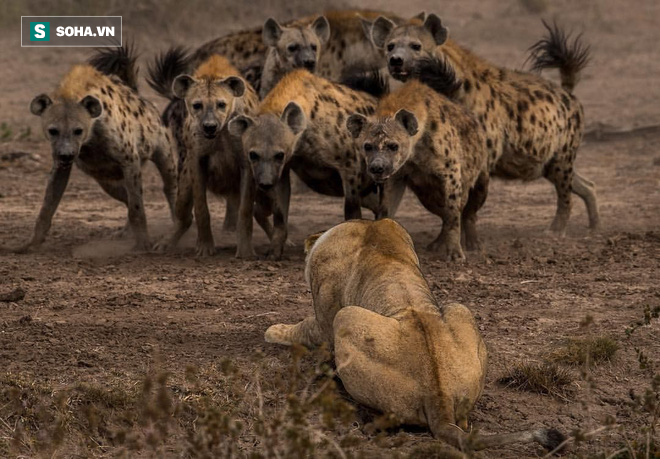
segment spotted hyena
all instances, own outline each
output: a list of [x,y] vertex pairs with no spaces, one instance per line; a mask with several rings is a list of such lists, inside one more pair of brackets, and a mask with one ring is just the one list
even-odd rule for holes
[[[471,250],[478,248],[476,213],[486,200],[489,179],[488,164],[488,153],[482,132],[475,117],[466,109],[417,80],[411,80],[402,87],[381,99],[373,116],[367,117],[361,114],[353,114],[348,118],[346,125],[352,136],[356,138],[367,167],[368,173],[375,182],[383,182],[392,178],[403,181],[416,195],[427,209],[442,218],[442,231],[429,248],[453,260],[464,259],[461,244],[461,229],[465,236],[466,247]],[[452,86],[456,88],[458,84],[451,71],[442,74],[449,77],[450,82],[443,82],[443,89]]]
[[[364,162],[359,159],[355,141],[344,127],[344,123],[350,114],[357,112],[366,115],[373,114],[377,101],[375,97],[349,88],[312,74],[305,70],[295,70],[284,77],[261,103],[254,116],[239,116],[230,121],[229,128],[231,133],[242,139],[243,149],[256,185],[249,193],[258,188],[270,194],[274,218],[274,233],[271,243],[270,258],[280,258],[286,238],[290,191],[289,170],[293,170],[309,187],[320,193],[344,197],[344,214],[346,219],[361,218],[361,205],[369,206],[380,217],[394,211],[401,197],[403,187],[389,193],[390,200],[381,204],[374,196],[375,185],[366,174]],[[250,193],[241,199],[249,203],[254,200]]]
[[548,27],[550,36],[533,46],[536,68],[558,67],[562,76],[562,88],[532,73],[508,70],[494,65],[448,39],[448,30],[437,15],[431,14],[422,21],[418,20],[399,26],[385,17],[378,18],[371,27],[371,38],[374,45],[385,53],[389,71],[394,78],[404,81],[408,79],[419,60],[431,58],[444,59],[462,82],[462,88],[453,96],[478,118],[493,165],[491,172],[493,176],[527,181],[544,177],[554,184],[557,194],[557,210],[551,229],[559,234],[564,234],[571,210],[571,192],[581,197],[587,206],[590,227],[594,229],[600,225],[594,184],[575,171],[574,164],[584,127],[583,107],[571,92],[588,59],[588,50],[578,38],[571,43],[566,35],[556,27]]
[[[239,208],[242,185],[253,181],[246,182],[243,177],[247,168],[240,141],[227,132],[227,123],[232,117],[253,112],[258,104],[258,98],[254,89],[239,76],[240,72],[224,57],[213,55],[199,66],[192,75],[181,74],[172,80],[173,94],[185,103],[185,116],[181,125],[181,132],[176,135],[182,139],[182,154],[176,205],[176,228],[166,241],[159,243],[159,249],[173,248],[191,225],[193,208],[198,231],[196,254],[203,256],[213,254],[215,250],[207,201],[207,190],[226,198],[227,210],[224,225],[224,230],[234,230],[238,221],[238,252],[243,253],[246,242],[240,238],[246,233],[241,228],[252,223],[252,206],[248,213]],[[265,217],[258,219],[270,237],[272,230]],[[165,73],[162,78],[175,73],[161,62],[157,67]],[[175,62],[171,61],[175,68],[179,68]]]
[[136,240],[135,249],[147,251],[150,247],[142,193],[141,167],[148,159],[155,163],[163,179],[165,195],[172,211],[176,192],[176,163],[174,159],[174,150],[169,132],[161,125],[157,108],[139,95],[136,90],[135,58],[127,47],[102,52],[86,64],[74,66],[52,94],[39,94],[30,103],[31,112],[40,117],[45,137],[51,143],[53,164],[44,200],[31,241],[20,249],[24,251],[37,247],[44,241],[53,217],[67,185],[73,163],[95,179],[109,195],[125,204],[128,210],[127,229],[131,228]]

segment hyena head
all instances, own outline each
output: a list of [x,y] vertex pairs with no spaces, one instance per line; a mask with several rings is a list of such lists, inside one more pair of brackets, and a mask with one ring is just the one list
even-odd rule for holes
[[382,183],[398,171],[413,154],[414,142],[413,137],[417,135],[419,129],[416,116],[408,110],[400,109],[394,116],[382,119],[371,120],[361,114],[353,114],[347,120],[346,125],[352,137],[356,139],[366,164],[368,175],[377,183]]
[[283,27],[271,18],[266,21],[263,28],[263,43],[276,52],[283,70],[287,72],[297,68],[304,68],[313,73],[316,68],[322,46],[326,43],[330,36],[330,25],[325,16],[320,16],[311,25],[299,27]]
[[300,106],[290,101],[279,118],[272,114],[263,114],[254,118],[244,115],[233,118],[229,123],[229,131],[233,136],[241,137],[243,148],[257,184],[263,190],[270,190],[278,181],[284,167],[293,155],[298,141],[306,126],[306,118]]
[[387,59],[388,70],[395,79],[405,81],[409,78],[415,69],[416,63],[421,59],[427,59],[433,57],[437,46],[444,44],[448,37],[449,30],[441,24],[441,20],[436,14],[429,14],[421,24],[407,24],[398,26],[390,20],[382,16],[376,19],[371,28],[370,38],[375,47],[384,51]]
[[70,165],[78,155],[81,147],[91,136],[94,120],[100,116],[103,110],[100,102],[96,97],[89,95],[77,102],[69,99],[57,99],[53,101],[47,94],[42,94],[35,97],[30,104],[30,109],[33,114],[40,116],[43,130],[46,137],[51,143],[52,152],[54,160],[61,164]]
[[200,134],[209,139],[215,138],[225,125],[233,110],[235,99],[243,96],[246,88],[243,80],[235,76],[217,79],[209,78],[203,78],[197,79],[189,75],[180,75],[173,81],[173,92],[175,96],[185,100],[188,116],[192,119],[196,134]]

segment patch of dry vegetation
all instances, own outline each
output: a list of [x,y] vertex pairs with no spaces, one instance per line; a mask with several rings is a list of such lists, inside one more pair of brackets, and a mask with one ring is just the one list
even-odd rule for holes
[[551,352],[547,358],[552,362],[576,366],[580,365],[593,366],[612,361],[619,348],[618,344],[615,340],[608,336],[592,336],[584,338],[570,338],[560,347]]
[[570,386],[574,380],[572,373],[568,370],[552,363],[545,362],[539,363],[518,363],[510,367],[503,376],[498,379],[498,383],[518,390],[551,395],[564,398],[570,393]]

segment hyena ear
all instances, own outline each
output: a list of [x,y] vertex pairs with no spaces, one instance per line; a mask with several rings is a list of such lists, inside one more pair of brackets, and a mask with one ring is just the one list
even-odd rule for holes
[[248,128],[254,124],[254,120],[250,117],[245,115],[239,115],[230,120],[228,124],[228,130],[230,134],[237,137],[241,137]]
[[91,117],[91,118],[95,118],[99,117],[102,113],[103,109],[101,103],[98,98],[93,96],[89,95],[83,98],[80,103],[87,111]]
[[280,38],[282,34],[282,28],[276,20],[272,18],[268,18],[264,24],[262,34],[263,43],[269,47],[275,47]]
[[383,16],[379,16],[374,22],[372,26],[371,31],[370,37],[372,42],[376,48],[381,49],[385,46],[385,41],[390,33],[397,26],[394,22],[387,18]]
[[187,92],[194,82],[193,76],[183,74],[185,75],[180,75],[175,78],[172,84],[172,92],[177,98],[184,99]]
[[443,26],[441,20],[437,15],[433,14],[429,14],[426,18],[424,22],[424,28],[428,30],[432,35],[437,45],[441,45],[446,42],[449,34],[449,29]]
[[48,106],[52,105],[52,101],[47,94],[40,94],[33,99],[30,104],[30,110],[33,115],[41,116]]
[[325,231],[323,231],[311,235],[306,238],[304,244],[304,253],[307,254],[311,249],[319,238],[323,235]]
[[414,16],[411,18],[411,22],[414,21],[418,20],[422,22],[424,22],[426,18],[426,13],[423,11],[418,14]]
[[360,17],[360,20],[363,31],[367,40],[371,42],[371,32],[373,25],[374,22]]
[[296,103],[292,101],[288,103],[284,110],[282,114],[281,119],[291,130],[296,136],[305,130],[307,124],[305,115],[300,106]]
[[348,117],[346,121],[346,126],[350,133],[353,138],[358,138],[360,135],[368,119],[364,115],[356,113]]
[[241,97],[244,95],[246,87],[244,81],[239,77],[231,76],[221,81],[221,83],[229,88],[232,92],[235,97]]
[[400,109],[395,115],[395,120],[399,122],[408,133],[411,137],[418,133],[418,121],[415,115],[411,112],[405,109]]
[[329,22],[325,16],[320,16],[311,24],[311,28],[318,37],[322,44],[326,43],[330,37],[330,26]]

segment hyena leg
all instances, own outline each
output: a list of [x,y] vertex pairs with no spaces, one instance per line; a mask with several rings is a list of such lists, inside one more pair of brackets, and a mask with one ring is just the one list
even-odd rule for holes
[[43,203],[35,225],[33,235],[30,242],[14,250],[18,253],[24,253],[42,244],[51,226],[53,216],[56,211],[69,180],[72,163],[60,164],[56,161],[52,167]]
[[196,247],[196,252],[197,256],[212,256],[215,252],[215,247],[214,240],[211,228],[210,217],[207,200],[207,170],[202,164],[199,159],[194,159],[191,162],[193,169],[193,178],[192,185],[193,193],[194,213],[198,231]]
[[136,240],[134,250],[144,251],[148,251],[150,248],[145,210],[143,202],[143,193],[139,155],[135,154],[136,159],[123,165],[122,169],[127,197],[128,217],[130,225]]
[[576,194],[583,199],[587,208],[589,219],[589,227],[593,230],[599,229],[600,223],[599,212],[595,188],[595,184],[589,180],[583,177],[576,171],[573,172],[572,187],[572,192]]
[[261,193],[257,192],[254,210],[254,218],[269,238],[269,241],[272,240],[273,234],[273,225],[269,218],[272,214],[271,204],[269,199]]
[[177,171],[174,153],[171,148],[156,148],[152,157],[152,159],[158,170],[163,182],[163,192],[167,200],[172,220],[176,222],[175,212],[177,192]]
[[223,224],[223,231],[233,232],[236,231],[237,222],[238,216],[238,212],[240,205],[240,193],[238,194],[232,194],[227,196],[226,201],[226,209],[225,216]]
[[272,195],[273,225],[273,235],[271,239],[270,248],[267,257],[270,260],[277,260],[281,259],[288,236],[288,216],[290,200],[290,175],[289,170],[285,170],[274,190],[271,191]]
[[284,324],[278,324],[270,326],[266,331],[264,337],[266,342],[271,343],[285,345],[301,344],[307,347],[314,347],[323,344],[323,336],[319,325],[315,317],[311,316],[294,325]]
[[461,207],[463,200],[461,195],[460,174],[448,172],[445,176],[441,178],[442,196],[443,204],[436,207],[437,212],[440,216],[442,220],[442,229],[438,237],[427,247],[431,251],[438,252],[449,260],[461,260],[465,258],[460,244],[461,234]]
[[462,232],[465,237],[465,248],[469,251],[479,250],[481,246],[479,240],[476,226],[477,218],[477,213],[486,201],[489,183],[489,174],[483,171],[479,176],[473,188],[470,190],[468,200],[462,212]]
[[345,171],[347,172],[340,172],[344,195],[344,212],[345,220],[360,219],[362,218],[361,209],[359,189],[359,182],[357,173],[353,174],[352,172]]
[[549,164],[546,168],[544,174],[546,179],[548,179],[555,187],[557,195],[557,207],[555,216],[550,229],[558,235],[563,236],[571,213],[571,190],[573,178],[572,164],[567,162],[555,162]]
[[237,229],[237,249],[236,258],[250,259],[255,258],[255,254],[252,243],[253,224],[254,204],[256,192],[256,185],[251,170],[250,166],[245,166],[242,171],[240,185],[241,190]]
[[159,242],[155,245],[155,249],[161,251],[172,249],[176,246],[181,238],[191,226],[193,218],[192,209],[193,211],[193,204],[191,180],[191,175],[189,166],[187,160],[183,165],[178,182],[175,202],[174,217],[175,228],[172,234],[167,238]]
[[393,218],[397,211],[405,192],[406,188],[405,180],[396,178],[389,180],[385,186],[385,190],[384,203],[387,210],[388,217]]
[[[108,181],[98,180],[99,184],[108,195],[128,206],[128,197],[125,186],[120,181]],[[127,219],[124,227],[115,233],[114,237],[119,238],[125,237],[129,234],[131,229],[130,220]]]

